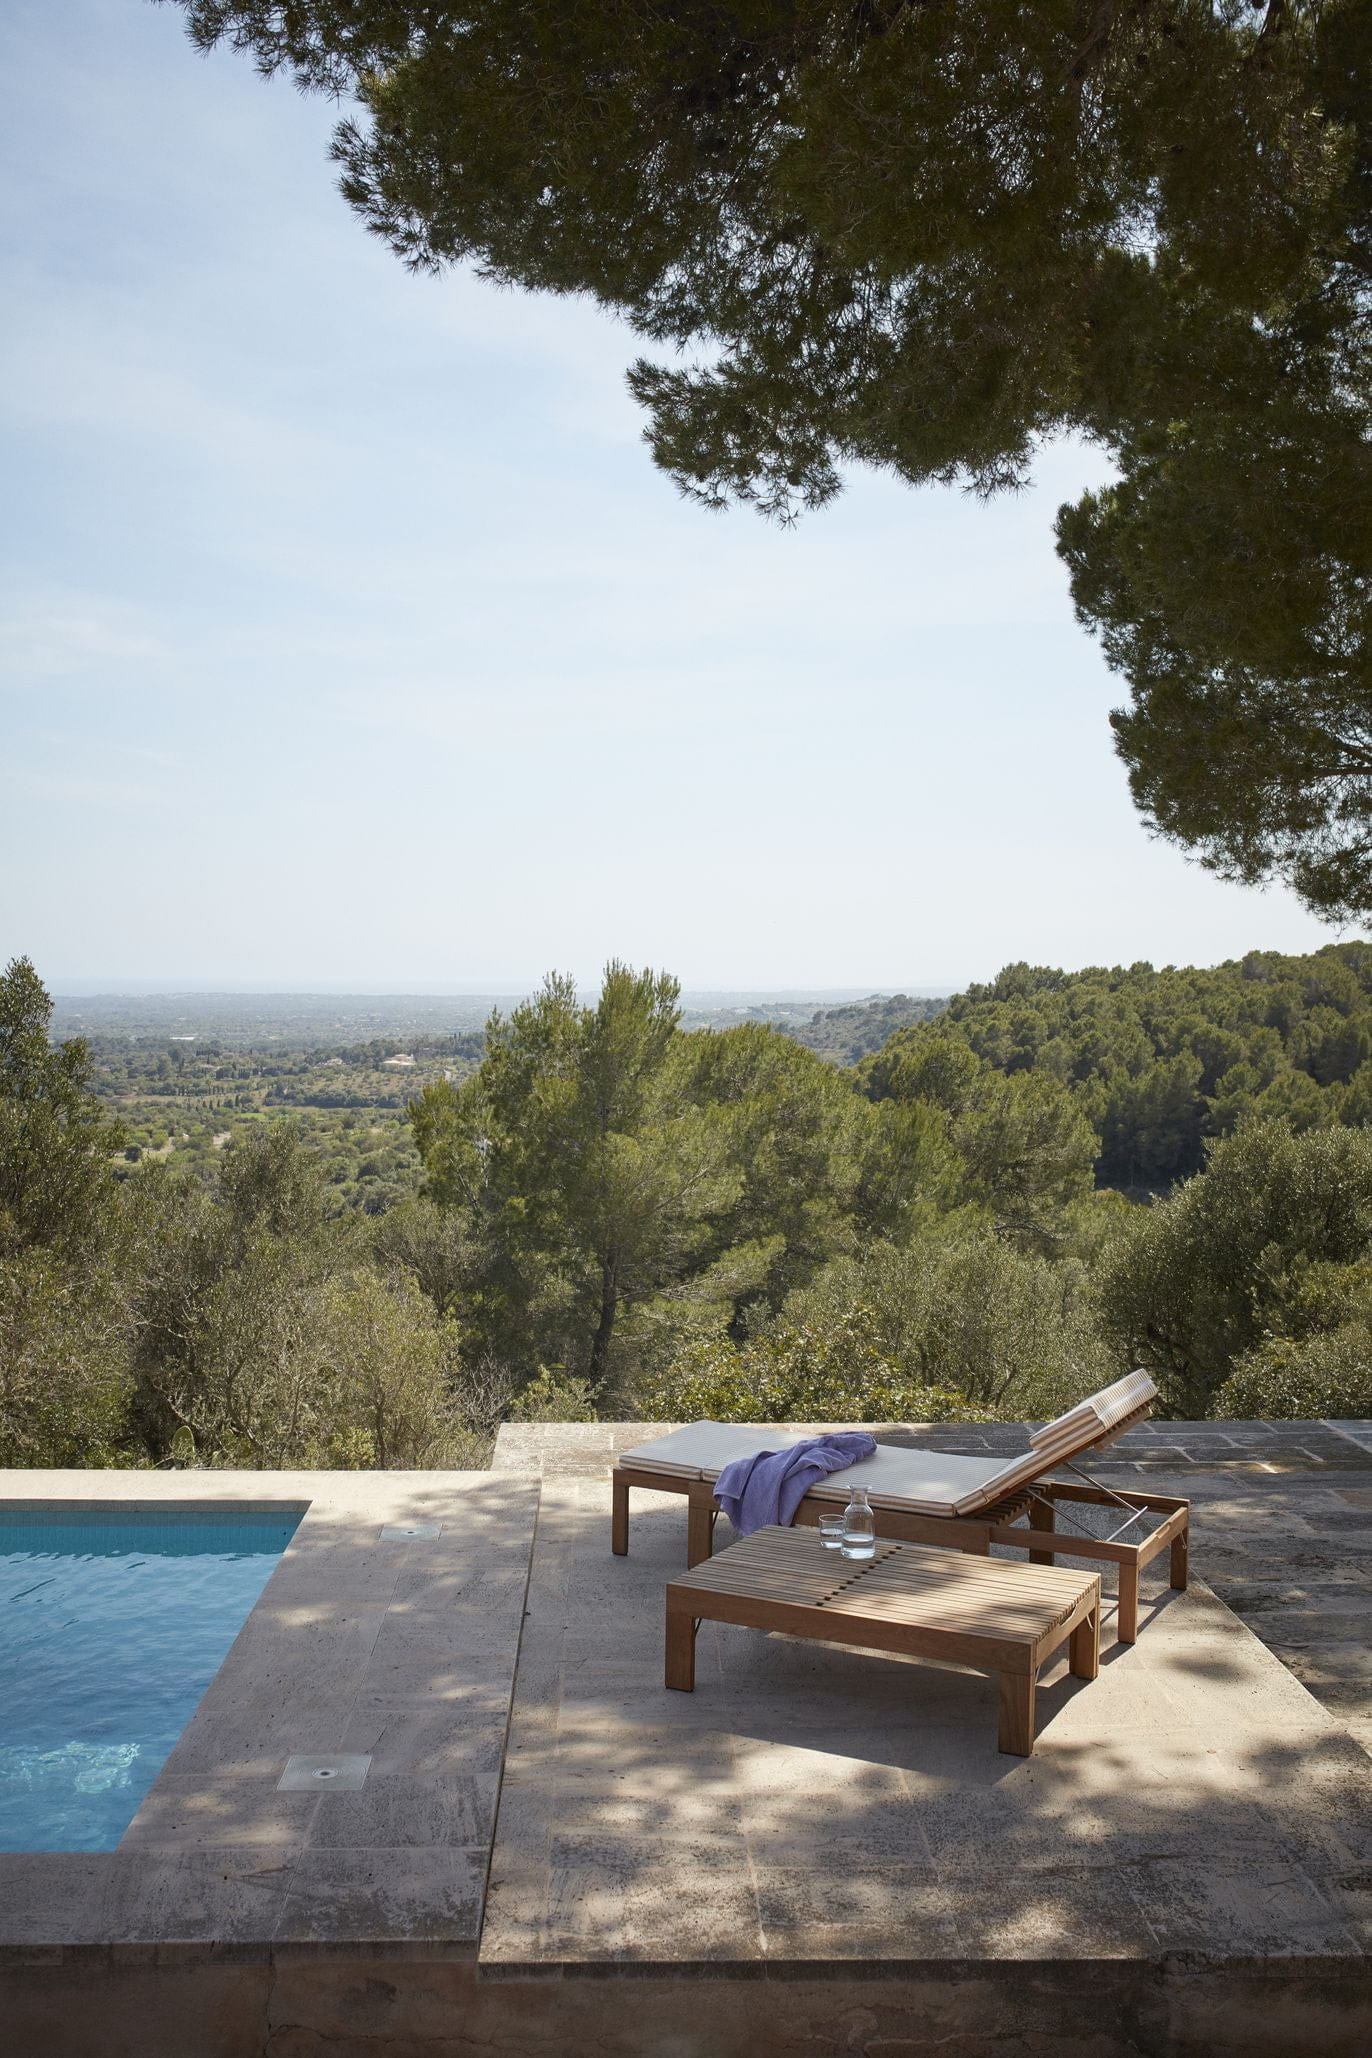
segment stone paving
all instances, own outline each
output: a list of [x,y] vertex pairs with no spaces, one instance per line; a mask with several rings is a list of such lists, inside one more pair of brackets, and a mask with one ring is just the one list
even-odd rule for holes
[[[1032,1759],[997,1753],[993,1684],[967,1672],[706,1624],[694,1695],[662,1689],[662,1584],[684,1561],[685,1509],[677,1496],[636,1495],[629,1558],[609,1553],[609,1467],[648,1425],[538,1425],[502,1430],[492,1474],[12,1474],[9,1498],[308,1500],[309,1514],[117,1853],[0,1855],[0,2037],[7,2058],[712,2058],[1365,2058],[1372,2045],[1372,1773],[1356,1736],[1372,1741],[1372,1611],[1367,1586],[1372,1424],[1159,1424],[1132,1431],[1096,1469],[1121,1484],[1135,1476],[1193,1499],[1192,1592],[1170,1596],[1160,1560],[1136,1647],[1106,1641],[1096,1683],[1048,1670]],[[287,1758],[327,1750],[371,1758],[358,1791],[280,1791]],[[972,1452],[1023,1448],[1013,1424],[883,1430],[890,1439]],[[388,1528],[438,1521],[439,1537],[387,1536]]]
[[1019,1762],[995,1750],[995,1684],[973,1674],[706,1623],[699,1633],[695,1694],[663,1693],[662,1585],[684,1559],[681,1501],[642,1494],[627,1560],[608,1555],[609,1493],[601,1479],[544,1479],[481,1955],[482,1961],[924,1961],[945,1958],[1144,1958],[1193,1949],[1236,1958],[1274,1952],[1357,1958],[1372,1940],[1372,1783],[1365,1754],[1228,1610],[1201,1586],[1181,1597],[1153,1581],[1139,1645],[1107,1644],[1100,1680],[1072,1682],[1061,1660],[1046,1672],[1035,1756]]

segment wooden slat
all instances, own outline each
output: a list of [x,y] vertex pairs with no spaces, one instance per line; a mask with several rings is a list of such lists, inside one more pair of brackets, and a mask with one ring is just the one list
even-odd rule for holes
[[673,1584],[673,1605],[689,1605],[691,1592],[733,1601],[729,1614],[743,1614],[756,1623],[850,1641],[863,1635],[909,1637],[928,1648],[930,1639],[945,1638],[968,1654],[1029,1649],[1063,1625],[1081,1605],[1088,1584],[1079,1573],[951,1553],[938,1547],[879,1543],[871,1561],[816,1561],[813,1545],[787,1529],[769,1527]]
[[845,1607],[841,1613],[827,1609],[832,1622],[904,1622],[913,1628],[965,1630],[969,1636],[1007,1636],[1011,1638],[1038,1638],[1068,1619],[1073,1610],[1066,1606],[1053,1616],[988,1616],[977,1609],[953,1607],[946,1609],[896,1609],[892,1607]]
[[981,1599],[973,1595],[871,1595],[859,1592],[850,1596],[837,1597],[829,1604],[830,1612],[858,1612],[891,1615],[899,1613],[910,1619],[934,1619],[950,1614],[1006,1623],[1049,1624],[1062,1618],[1070,1609],[1071,1603],[1056,1602],[1049,1605],[1030,1598],[1019,1604],[1010,1599]]
[[1027,1566],[1004,1560],[968,1560],[940,1553],[940,1563],[901,1565],[889,1571],[874,1567],[866,1583],[929,1584],[947,1588],[963,1586],[984,1591],[999,1585],[1007,1590],[1051,1594],[1067,1591],[1079,1577],[1065,1568]]
[[774,1593],[780,1598],[838,1607],[899,1598],[913,1605],[942,1606],[950,1600],[989,1611],[1006,1606],[1048,1617],[1071,1605],[1081,1589],[1081,1575],[1052,1568],[1031,1568],[978,1559],[970,1561],[947,1553],[934,1553],[935,1564],[908,1568],[897,1560],[877,1561],[836,1574],[826,1567],[799,1564],[793,1551],[787,1558],[768,1553],[762,1562],[738,1562],[743,1555],[738,1547],[676,1583],[703,1592]]
[[864,1583],[826,1597],[830,1605],[891,1605],[897,1603],[911,1607],[970,1606],[994,1612],[998,1610],[1054,1614],[1071,1605],[1080,1589],[1080,1579],[1072,1589],[1048,1593],[1030,1587],[1018,1592],[998,1584],[979,1589],[962,1585],[943,1587],[927,1584],[913,1586],[891,1583],[880,1585]]

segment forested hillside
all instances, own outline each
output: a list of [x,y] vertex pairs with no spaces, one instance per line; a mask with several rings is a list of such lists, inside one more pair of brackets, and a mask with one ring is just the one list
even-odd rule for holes
[[809,1023],[791,1031],[807,1047],[841,1064],[852,1064],[881,1048],[898,1029],[935,1018],[947,1005],[947,997],[913,997],[902,993],[894,996],[873,995],[870,999],[817,1011]]
[[[768,1022],[685,1028],[673,979],[612,964],[593,1004],[561,978],[487,1026],[479,1061],[452,1050],[427,1067],[405,1113],[254,1104],[198,1149],[134,1144],[81,1040],[50,1041],[51,1002],[26,959],[0,977],[0,1464],[413,1465],[479,1461],[502,1417],[916,1420],[1047,1416],[1136,1362],[1151,1367],[1172,1414],[1372,1415],[1372,1129],[1367,1124],[1369,951],[1346,944],[1297,961],[1256,956],[1212,972],[1043,972],[1015,966],[846,1068]],[[361,1149],[375,1113],[405,1136],[406,1176],[345,1178],[320,1121],[357,1124],[350,1149]],[[176,1108],[188,1078],[173,1062],[161,1084]]]
[[93,1090],[119,1120],[126,1139],[120,1171],[144,1162],[174,1159],[178,1168],[213,1178],[218,1153],[288,1114],[297,1137],[317,1158],[331,1214],[357,1209],[376,1216],[418,1190],[422,1171],[407,1114],[408,1101],[427,1079],[470,1075],[484,1050],[484,1035],[477,1033],[377,1038],[364,1043],[282,1048],[232,1044],[216,1036],[140,1037],[99,1034],[86,1041]]
[[[951,1000],[938,1025],[1002,1072],[1035,1074],[1064,1084],[1101,1139],[1094,1172],[1098,1186],[1160,1192],[1201,1169],[1207,1141],[1230,1135],[1248,1118],[1279,1118],[1298,1132],[1335,1125],[1362,1128],[1372,1120],[1372,945],[1347,942],[1302,958],[1255,952],[1214,969],[1133,967],[1067,973],[1018,963]],[[878,1096],[899,1091],[906,1068],[922,1063],[928,1032],[896,1033],[863,1070],[867,1089]]]

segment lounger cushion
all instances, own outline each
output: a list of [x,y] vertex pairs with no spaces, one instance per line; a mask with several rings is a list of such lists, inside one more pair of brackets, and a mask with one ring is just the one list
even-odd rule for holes
[[[810,1497],[845,1502],[854,1486],[867,1487],[874,1507],[890,1506],[936,1517],[970,1516],[1049,1473],[1053,1467],[1107,1439],[1109,1431],[1152,1398],[1157,1391],[1147,1373],[1136,1370],[1030,1435],[1030,1450],[1011,1459],[965,1456],[878,1443],[874,1456],[833,1474],[812,1489]],[[621,1455],[622,1465],[711,1481],[734,1459],[765,1449],[784,1449],[802,1440],[805,1433],[758,1425],[723,1424],[704,1421],[682,1427]]]
[[1146,1371],[1135,1370],[1030,1434],[1032,1448],[1055,1460],[1069,1450],[1084,1448],[1156,1396],[1156,1387]]
[[764,1450],[782,1450],[804,1440],[804,1434],[764,1425],[723,1424],[706,1420],[684,1426],[621,1454],[619,1463],[691,1478],[715,1478],[731,1461]]
[[[811,1497],[846,1502],[853,1487],[867,1487],[873,1507],[890,1507],[940,1517],[971,1511],[1003,1497],[1006,1489],[997,1483],[1009,1468],[1003,1458],[960,1455],[879,1444],[873,1457],[830,1475],[811,1489]],[[1043,1472],[1042,1460],[1033,1458],[1031,1477]],[[1013,1465],[1023,1467],[1025,1460],[1016,1458]]]
[[[1011,1461],[917,1450],[879,1443],[873,1457],[831,1475],[811,1491],[814,1496],[845,1503],[855,1484],[869,1489],[874,1506],[900,1507],[944,1517],[1000,1499],[1008,1489],[995,1484],[1010,1470],[1037,1477],[1046,1467],[1035,1452]],[[734,1459],[764,1449],[780,1449],[802,1440],[801,1434],[759,1425],[722,1424],[702,1420],[622,1453],[620,1464],[683,1477],[712,1480]]]

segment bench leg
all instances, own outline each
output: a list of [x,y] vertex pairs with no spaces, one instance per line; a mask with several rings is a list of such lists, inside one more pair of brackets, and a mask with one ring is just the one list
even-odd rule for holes
[[1095,1679],[1099,1674],[1100,1610],[1098,1605],[1072,1630],[1069,1642],[1069,1669],[1073,1676],[1088,1680]]
[[688,1530],[687,1559],[688,1569],[708,1560],[712,1554],[712,1541],[716,1512],[710,1501],[701,1501],[691,1498],[688,1503]]
[[629,1540],[629,1488],[626,1482],[612,1475],[612,1554],[623,1556],[628,1554]]
[[[1053,1532],[1056,1526],[1055,1509],[1052,1502],[1042,1495],[1036,1494],[1031,1497],[1029,1508],[1029,1523],[1032,1530]],[[1038,1550],[1030,1548],[1028,1552],[1028,1561],[1032,1564],[1051,1565],[1055,1562],[1053,1550]]]
[[665,1685],[669,1690],[694,1691],[694,1654],[697,1623],[690,1613],[669,1605],[666,1614]]
[[1119,1564],[1117,1619],[1117,1638],[1121,1643],[1132,1644],[1138,1640],[1139,1568],[1137,1559],[1131,1558]]
[[1172,1588],[1183,1591],[1187,1589],[1189,1572],[1189,1545],[1188,1530],[1184,1527],[1173,1540],[1170,1547],[1170,1584]]
[[998,1748],[1003,1753],[1025,1756],[1032,1754],[1035,1726],[1037,1678],[1035,1674],[999,1673],[999,1699]]

